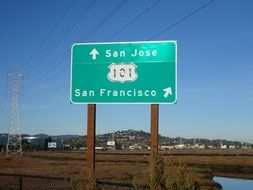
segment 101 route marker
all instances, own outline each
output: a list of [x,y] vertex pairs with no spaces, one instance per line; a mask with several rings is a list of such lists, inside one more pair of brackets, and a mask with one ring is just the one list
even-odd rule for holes
[[104,43],[85,43],[75,44],[72,46],[71,67],[71,74],[70,101],[75,104],[119,103],[148,103],[171,104],[176,103],[177,99],[177,46],[176,41],[147,41],[145,42],[126,42]]

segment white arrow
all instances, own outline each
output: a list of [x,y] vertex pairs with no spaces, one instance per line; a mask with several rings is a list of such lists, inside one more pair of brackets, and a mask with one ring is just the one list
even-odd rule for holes
[[94,48],[90,53],[91,56],[92,54],[92,59],[96,59],[96,56],[99,55],[98,51]]
[[172,95],[172,91],[171,87],[169,87],[162,90],[166,93],[164,93],[164,97],[166,98],[170,95]]

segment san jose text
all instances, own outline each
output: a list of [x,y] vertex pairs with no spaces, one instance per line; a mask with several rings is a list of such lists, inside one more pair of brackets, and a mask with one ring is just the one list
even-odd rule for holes
[[156,57],[158,55],[158,51],[156,49],[150,50],[144,50],[134,49],[131,51],[130,49],[129,51],[121,50],[115,51],[117,50],[106,49],[105,52],[105,57],[109,57],[107,58],[114,57],[129,57],[127,56],[134,57]]

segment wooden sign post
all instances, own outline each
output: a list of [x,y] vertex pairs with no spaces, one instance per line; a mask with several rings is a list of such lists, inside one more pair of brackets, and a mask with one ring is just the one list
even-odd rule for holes
[[96,104],[88,104],[87,107],[87,160],[86,175],[88,178],[93,177],[95,170],[95,143],[96,125]]
[[150,153],[151,159],[158,155],[158,136],[159,120],[159,104],[151,104],[151,131],[150,142],[151,140],[150,151],[151,151]]

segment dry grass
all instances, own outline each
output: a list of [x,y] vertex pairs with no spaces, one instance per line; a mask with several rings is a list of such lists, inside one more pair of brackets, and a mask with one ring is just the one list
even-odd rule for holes
[[[163,152],[171,155],[165,155],[165,161],[171,161],[175,163],[183,162],[187,165],[191,166],[199,179],[202,186],[209,186],[213,183],[210,179],[212,178],[212,174],[206,170],[212,168],[215,174],[226,176],[226,170],[233,169],[227,173],[229,173],[235,177],[242,177],[253,178],[253,150],[226,150],[222,152],[219,150],[202,150],[190,152],[189,150],[174,150],[169,152]],[[36,152],[27,154],[22,157],[15,157],[10,159],[6,159],[4,154],[0,152],[0,164],[1,172],[10,173],[20,173],[30,175],[69,177],[73,179],[79,178],[86,175],[86,154],[79,152],[66,152],[62,153],[58,152]],[[137,154],[131,153],[127,155],[123,153],[117,155],[113,154],[96,154],[96,178],[100,180],[126,181],[131,182],[135,177],[142,179],[148,172],[147,164],[150,156],[146,154]],[[28,187],[32,184],[40,186],[46,183],[50,188],[50,182],[55,188],[64,186],[67,189],[71,189],[70,185],[66,183],[52,182],[38,180],[25,179],[28,181],[24,181],[25,189],[29,189]],[[16,180],[18,179],[0,176],[0,190],[4,188],[6,184],[13,186],[13,188],[17,187]],[[245,169],[245,173],[241,173],[241,169]],[[240,169],[240,173],[236,172],[236,169]],[[98,189],[102,189],[101,185]],[[29,180],[31,184],[29,186]]]

